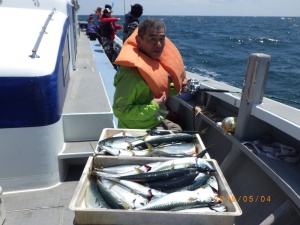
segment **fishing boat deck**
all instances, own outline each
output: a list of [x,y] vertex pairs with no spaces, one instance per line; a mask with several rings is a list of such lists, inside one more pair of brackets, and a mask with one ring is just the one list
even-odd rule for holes
[[[99,135],[92,140],[84,141],[66,141],[64,151],[58,155],[58,159],[59,163],[64,165],[68,172],[65,179],[60,183],[55,186],[39,190],[32,190],[8,193],[3,190],[3,197],[5,212],[5,218],[4,225],[13,225],[17,224],[28,225],[38,224],[51,225],[55,224],[66,225],[74,224],[74,212],[69,209],[69,204],[77,186],[88,157],[93,153],[102,130],[99,130]],[[90,41],[85,34],[81,32],[78,45],[77,63],[77,69],[72,72],[65,106],[63,110],[64,123],[68,122],[68,116],[72,116],[77,119],[82,115],[91,114],[92,116],[98,113],[102,115],[106,113],[112,117],[111,107],[107,97],[100,73],[110,76],[114,71],[112,66],[109,62],[104,53],[101,46],[95,41]],[[97,69],[94,53],[99,55],[96,59],[106,61],[107,68]]]
[[69,168],[70,172],[64,181],[56,186],[48,189],[6,194],[4,194],[4,200],[6,215],[6,219],[3,225],[17,225],[15,224],[30,225],[37,224],[52,225],[56,224],[63,225],[67,225],[74,224],[74,212],[69,209],[69,204],[74,193],[83,170],[83,166],[76,165]]
[[114,87],[113,86],[113,79],[115,71],[99,43],[98,40],[90,41],[86,35],[84,30],[81,30],[78,42],[78,51],[76,65],[76,70],[73,71],[69,86],[63,111],[63,117],[65,137],[66,143],[63,152],[59,154],[59,159],[78,158],[87,157],[93,154],[95,148],[103,128],[110,128],[114,127],[113,120],[113,115],[111,107],[112,100],[109,96],[113,96]]
[[[95,61],[93,57],[93,51],[89,42],[89,39],[82,33],[78,44],[78,51],[76,63],[76,70],[72,71],[71,79],[69,85],[65,103],[63,110],[63,114],[87,113],[106,112],[111,112],[111,108],[109,102],[107,101],[106,94],[101,78],[99,75],[99,71],[97,70]],[[98,47],[98,51],[103,51],[99,44]]]

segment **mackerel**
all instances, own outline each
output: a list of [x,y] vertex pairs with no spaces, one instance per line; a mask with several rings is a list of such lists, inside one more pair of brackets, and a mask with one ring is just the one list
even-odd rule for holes
[[146,186],[143,185],[133,181],[120,179],[114,178],[105,178],[107,179],[115,182],[122,185],[136,193],[145,197],[148,199],[152,199],[161,197],[167,194],[167,193],[162,192],[153,188]]
[[[207,172],[214,171],[214,168],[205,160],[200,158],[194,157],[186,157],[184,158],[175,159],[164,161],[166,162],[161,162],[160,164],[153,167],[152,167],[150,171],[152,172],[164,170],[169,169],[183,168],[194,167],[198,167],[203,169],[203,171],[209,171]],[[151,164],[147,164],[150,166],[151,166]]]
[[136,169],[134,168],[137,168],[142,167],[138,164],[134,165],[120,165],[107,167],[95,168],[95,170],[107,173],[117,174],[130,172],[134,170]]
[[109,206],[113,209],[126,209],[130,208],[123,202],[110,192],[102,183],[102,182],[97,179],[96,181],[97,185],[97,187],[99,191]]
[[196,172],[194,173],[186,174],[182,176],[170,179],[159,181],[148,182],[147,185],[148,186],[151,188],[162,190],[164,192],[169,193],[174,191],[172,190],[176,188],[176,189],[187,186],[187,185],[191,184],[198,175],[198,173]]
[[88,183],[86,190],[85,199],[85,203],[87,208],[105,208],[109,209],[111,208],[107,203],[103,197],[100,193],[97,187],[97,184],[95,179],[91,179]]
[[149,129],[151,130],[146,130],[146,134],[147,133],[153,136],[156,135],[165,135],[169,134],[182,133],[194,134],[198,134],[200,132],[198,131],[185,131],[169,130],[163,130]]
[[113,181],[105,179],[102,179],[103,185],[108,189],[109,189],[113,196],[114,195],[129,207],[125,209],[135,209],[136,207],[140,207],[146,205],[149,201],[148,199],[144,197],[121,185]]
[[115,137],[110,137],[99,141],[98,144],[98,148],[96,148],[101,150],[99,151],[98,149],[98,153],[101,151],[103,146],[107,146],[124,149],[128,149],[130,147],[130,143],[132,142],[140,139],[140,137],[128,136],[117,136]]
[[196,206],[202,207],[205,206],[209,206],[215,204],[214,200],[215,196],[210,187],[209,188],[205,188],[199,189],[196,191],[190,191],[174,192],[160,198],[151,201],[146,205],[138,208],[135,210],[159,210],[163,211],[170,210],[180,210]]
[[175,134],[160,135],[150,136],[146,136],[143,141],[139,140],[141,141],[132,142],[131,144],[131,148],[138,147],[146,147],[146,143],[153,145],[157,145],[169,143],[189,142],[194,141],[192,140],[196,139],[196,136],[190,134],[182,133],[177,133]]
[[188,190],[191,191],[195,190],[203,185],[205,185],[210,178],[212,176],[209,174],[199,173],[199,175],[194,179],[193,183],[184,187],[178,189],[177,187],[176,191],[184,191]]
[[201,173],[202,169],[203,168],[198,167],[194,167],[192,168],[184,168],[174,169],[159,171],[145,173],[133,175],[123,176],[118,177],[121,179],[128,180],[129,180],[137,182],[147,182],[156,181],[174,178],[186,175],[187,174],[196,173],[200,171]]
[[118,177],[121,176],[139,174],[144,173],[149,171],[154,167],[160,164],[162,162],[156,162],[154,163],[142,165],[122,165],[110,167],[98,168],[94,168],[94,170],[90,173],[100,176],[105,176],[105,177],[110,175],[114,177]]
[[101,149],[112,155],[117,156],[147,156],[151,151],[151,149],[139,150],[124,149],[116,147],[111,146],[107,146],[103,145],[102,144]]
[[207,184],[208,185],[214,190],[217,192],[218,192],[219,188],[218,187],[218,183],[216,177],[213,175],[208,179]]
[[188,157],[192,156],[196,156],[198,154],[198,150],[197,145],[193,142],[185,143],[184,141],[183,143],[179,143],[171,144],[160,145],[156,147],[154,147],[148,143],[146,143],[147,146],[150,151],[148,154],[150,156],[158,155],[158,156],[163,154],[168,155],[166,154],[175,155],[183,155]]

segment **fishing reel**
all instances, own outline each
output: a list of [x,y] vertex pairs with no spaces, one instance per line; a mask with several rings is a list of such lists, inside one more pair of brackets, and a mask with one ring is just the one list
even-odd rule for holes
[[190,78],[189,80],[188,78],[188,82],[187,84],[184,88],[184,92],[188,92],[192,94],[195,94],[200,88],[200,80],[196,79],[194,79]]

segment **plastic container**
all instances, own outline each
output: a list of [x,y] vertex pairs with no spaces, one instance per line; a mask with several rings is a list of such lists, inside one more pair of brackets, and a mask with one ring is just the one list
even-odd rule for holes
[[[80,180],[70,203],[69,208],[75,212],[75,220],[76,224],[84,224],[127,225],[131,224],[146,225],[179,225],[183,224],[196,225],[218,225],[220,224],[225,225],[234,224],[235,217],[240,216],[242,212],[237,202],[235,201],[224,201],[223,204],[228,211],[224,212],[188,213],[165,211],[144,211],[126,210],[104,209],[90,209],[85,206],[85,193],[88,182],[88,178],[87,176],[93,165],[96,166],[109,166],[125,164],[141,164],[145,163],[169,160],[165,158],[135,157],[96,156],[95,158],[89,157]],[[207,159],[207,160],[216,170],[215,175],[219,185],[219,196],[225,199],[228,197],[232,197],[233,195],[216,161],[215,160]]]
[[[99,141],[116,135],[121,135],[126,133],[126,135],[140,136],[148,134],[147,133],[145,129],[118,129],[110,128],[104,128],[102,132]],[[203,149],[204,151],[205,147],[199,134],[192,134],[197,138],[196,144],[199,154]],[[209,153],[206,153],[203,158],[208,159],[210,158]],[[97,144],[95,151],[95,152],[99,152],[98,151],[99,146]]]

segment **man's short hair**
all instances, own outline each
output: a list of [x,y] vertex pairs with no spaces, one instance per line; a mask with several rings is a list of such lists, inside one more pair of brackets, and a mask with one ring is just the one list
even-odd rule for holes
[[138,35],[143,38],[146,33],[147,28],[153,28],[157,29],[164,28],[165,32],[166,31],[166,27],[164,22],[160,19],[154,18],[147,18],[143,20],[142,20],[139,25],[138,28]]
[[130,12],[132,16],[137,17],[135,18],[139,18],[143,13],[143,9],[142,5],[138,4],[133,4],[135,5],[131,5],[131,12]]

